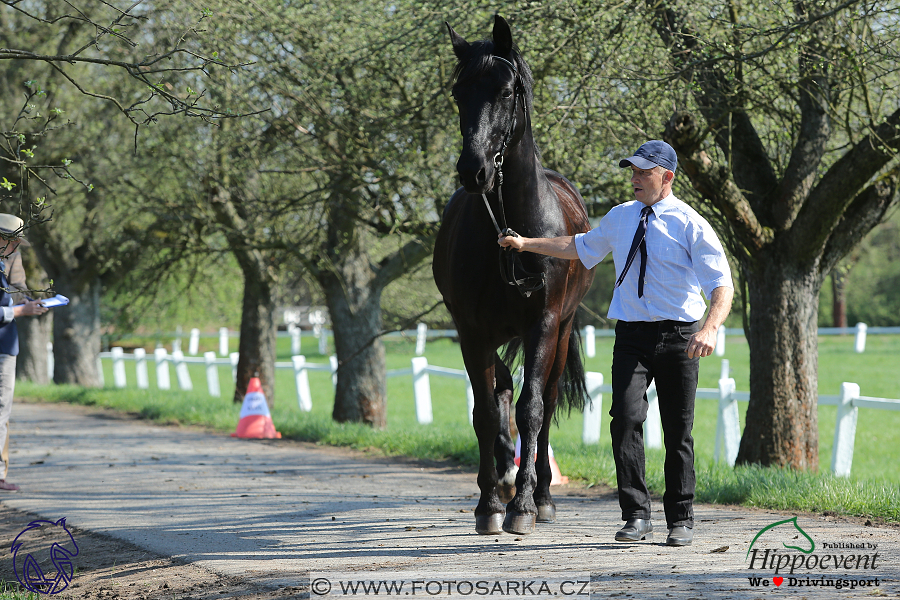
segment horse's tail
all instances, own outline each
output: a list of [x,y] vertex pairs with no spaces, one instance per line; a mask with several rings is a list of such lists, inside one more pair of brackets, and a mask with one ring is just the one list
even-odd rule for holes
[[[567,359],[562,375],[558,382],[558,409],[564,409],[569,414],[574,410],[582,413],[589,399],[586,382],[586,374],[582,358],[582,348],[581,335],[578,325],[577,315],[573,321],[571,333],[569,337]],[[502,359],[509,369],[513,374],[521,363],[523,355],[524,343],[522,339],[517,337],[508,342],[502,353]],[[554,415],[554,421],[558,418],[559,410]]]
[[577,316],[573,320],[571,333],[569,337],[567,359],[562,376],[559,381],[559,407],[566,409],[569,414],[573,411],[583,412],[586,403],[590,401],[586,383],[586,375],[582,355],[583,346]]

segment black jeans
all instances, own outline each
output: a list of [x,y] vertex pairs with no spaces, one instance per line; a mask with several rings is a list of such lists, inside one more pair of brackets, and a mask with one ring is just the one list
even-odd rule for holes
[[665,490],[663,501],[668,527],[682,526],[693,527],[693,503],[695,480],[692,428],[700,357],[689,358],[686,352],[687,344],[692,334],[699,330],[699,324],[670,321],[650,322],[630,322],[618,321],[612,370],[611,438],[617,473],[619,500],[623,520],[651,517],[650,499],[645,480],[645,464],[643,426],[648,410],[646,392],[651,381],[655,379],[665,446]]

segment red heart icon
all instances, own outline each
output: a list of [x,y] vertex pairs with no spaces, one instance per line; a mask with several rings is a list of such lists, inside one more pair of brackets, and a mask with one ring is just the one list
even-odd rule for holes
[[780,586],[783,582],[783,577],[774,577],[773,580],[776,586]]

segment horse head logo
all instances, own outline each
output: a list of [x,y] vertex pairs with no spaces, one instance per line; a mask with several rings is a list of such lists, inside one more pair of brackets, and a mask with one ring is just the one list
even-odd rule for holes
[[801,528],[797,522],[797,516],[773,523],[765,527],[758,532],[751,543],[746,556],[748,557],[757,539],[764,533],[769,530],[789,523],[793,524],[794,529],[809,541],[810,545],[809,550],[798,546],[793,546],[786,543],[782,543],[785,548],[797,550],[806,554],[811,554],[815,548],[815,543],[811,537]]
[[74,574],[73,558],[77,556],[79,551],[74,539],[66,526],[64,517],[55,522],[43,520],[32,521],[15,539],[11,547],[14,571],[19,583],[28,590],[41,594],[56,594],[66,589]]

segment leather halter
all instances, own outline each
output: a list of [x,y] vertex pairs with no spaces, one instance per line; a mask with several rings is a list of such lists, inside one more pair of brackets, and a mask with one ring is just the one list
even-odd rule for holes
[[[499,150],[493,158],[497,182],[496,186],[501,214],[502,230],[496,219],[487,198],[486,193],[482,193],[482,198],[496,230],[499,236],[508,236],[519,237],[517,233],[508,227],[506,219],[502,193],[503,176],[502,167],[506,151],[515,129],[517,122],[516,118],[519,97],[523,95],[523,89],[517,67],[511,62],[499,56],[493,56],[494,59],[499,60],[511,67],[515,75],[514,94],[514,100],[511,123]],[[500,270],[502,278],[510,285],[515,286],[522,297],[529,298],[532,293],[543,288],[546,283],[546,274],[542,272],[538,273],[533,273],[524,269],[518,252],[509,247],[500,248]],[[527,122],[527,106],[523,96],[522,103],[523,111]]]

